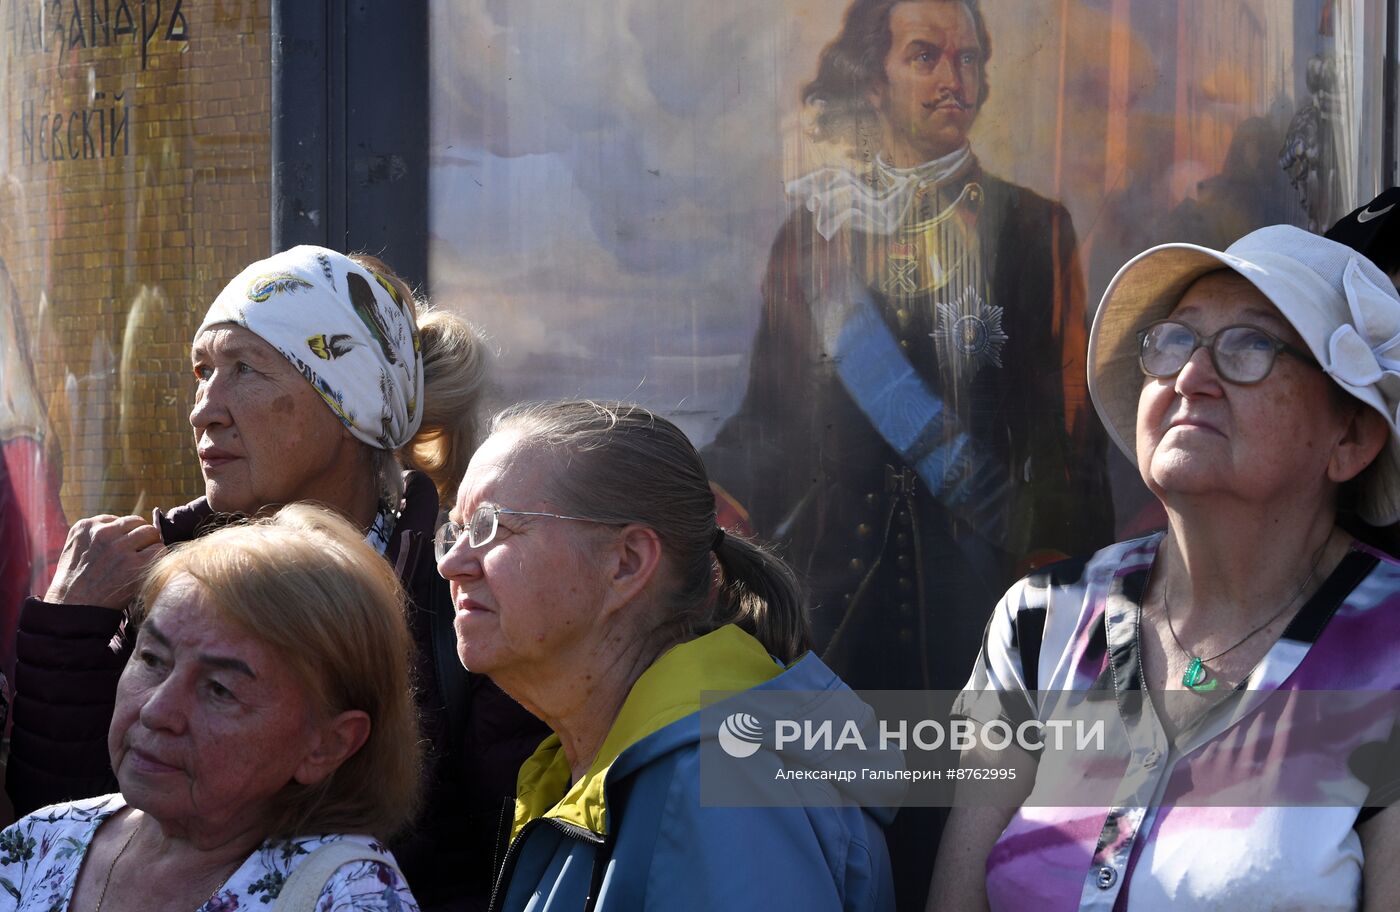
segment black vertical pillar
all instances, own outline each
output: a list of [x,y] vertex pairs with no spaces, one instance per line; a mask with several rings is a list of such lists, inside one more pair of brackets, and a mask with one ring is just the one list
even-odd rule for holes
[[427,244],[428,49],[426,0],[272,0],[272,245],[275,251],[300,243],[315,243],[346,251],[366,251],[382,257],[414,285],[426,280]]
[[1383,61],[1383,117],[1381,126],[1382,134],[1382,188],[1397,185],[1397,171],[1400,167],[1397,157],[1400,153],[1397,147],[1397,131],[1400,127],[1396,117],[1400,112],[1400,88],[1397,84],[1397,69],[1400,65],[1400,23],[1396,20],[1400,12],[1400,3],[1395,0],[1386,0],[1386,37]]
[[334,247],[333,237],[343,233],[343,223],[333,232],[327,208],[332,186],[329,169],[330,96],[328,9],[337,0],[273,0],[271,11],[272,27],[272,91],[271,144],[272,148],[271,225],[272,252],[305,242]]

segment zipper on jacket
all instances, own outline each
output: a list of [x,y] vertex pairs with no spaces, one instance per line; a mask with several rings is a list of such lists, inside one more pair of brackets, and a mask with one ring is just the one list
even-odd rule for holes
[[509,877],[519,856],[519,851],[531,830],[543,826],[547,826],[574,840],[597,846],[605,844],[607,839],[586,828],[555,818],[541,817],[528,821],[515,839],[511,841],[493,887],[488,912],[499,912],[505,889],[509,882]]
[[504,865],[504,857],[508,849],[511,828],[513,823],[514,810],[516,803],[514,798],[509,797],[502,799],[502,806],[499,814],[496,835],[493,843],[492,872],[493,893],[495,883]]

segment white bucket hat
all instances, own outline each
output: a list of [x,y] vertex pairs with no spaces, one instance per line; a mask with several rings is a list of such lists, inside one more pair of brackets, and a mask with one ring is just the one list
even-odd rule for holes
[[1090,337],[1088,385],[1097,412],[1116,443],[1136,465],[1135,429],[1138,402],[1143,380],[1138,361],[1138,331],[1150,323],[1168,316],[1192,282],[1207,273],[1228,267],[1250,281],[1292,325],[1327,374],[1345,391],[1382,414],[1390,430],[1390,438],[1374,464],[1363,473],[1359,516],[1373,525],[1386,525],[1400,519],[1400,295],[1381,269],[1352,249],[1290,225],[1280,225],[1259,229],[1241,238],[1223,252],[1185,243],[1164,244],[1147,250],[1124,265],[1109,284],[1096,315]]

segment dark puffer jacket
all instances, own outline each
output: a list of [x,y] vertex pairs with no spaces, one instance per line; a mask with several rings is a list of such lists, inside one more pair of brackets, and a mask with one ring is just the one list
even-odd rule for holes
[[[429,741],[425,809],[415,828],[391,846],[424,912],[486,908],[490,894],[497,829],[504,801],[514,795],[518,768],[549,732],[546,727],[482,676],[464,671],[457,658],[449,586],[436,572],[432,544],[439,503],[432,481],[420,474],[408,472],[405,508],[386,553],[410,597],[410,627],[416,646],[415,674],[424,736]],[[129,654],[130,640],[121,636],[122,613],[99,607],[48,603],[30,597],[21,611],[17,647],[16,700],[6,788],[19,815],[52,803],[117,791],[108,759],[107,740],[117,680]],[[194,538],[218,519],[202,498],[156,518],[166,545]]]

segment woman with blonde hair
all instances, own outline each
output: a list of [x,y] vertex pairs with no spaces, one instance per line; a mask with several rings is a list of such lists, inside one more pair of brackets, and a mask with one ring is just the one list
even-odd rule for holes
[[0,834],[0,908],[74,908],[104,910],[227,910],[272,903],[271,909],[418,909],[396,864],[381,844],[411,821],[417,808],[422,752],[410,686],[410,642],[398,578],[345,519],[311,505],[291,505],[264,519],[232,525],[170,549],[154,563],[142,582],[132,623],[137,626],[134,653],[118,684],[108,746],[120,793],[51,806],[26,817]]
[[191,353],[195,400],[190,415],[206,496],[146,522],[138,516],[98,516],[75,523],[46,598],[28,600],[21,613],[15,721],[6,787],[20,814],[44,804],[112,791],[103,738],[130,638],[121,636],[122,610],[131,601],[140,572],[170,544],[196,538],[234,515],[260,515],[290,502],[315,501],[348,517],[402,582],[409,596],[415,686],[431,753],[424,775],[428,798],[422,815],[394,846],[426,909],[486,905],[491,879],[490,863],[500,806],[512,794],[517,766],[543,736],[542,726],[486,679],[465,672],[456,660],[448,586],[436,575],[431,544],[442,491],[450,496],[474,449],[477,405],[484,371],[484,349],[471,327],[443,312],[422,313],[407,285],[378,260],[303,245],[250,265],[218,294],[194,336]]

